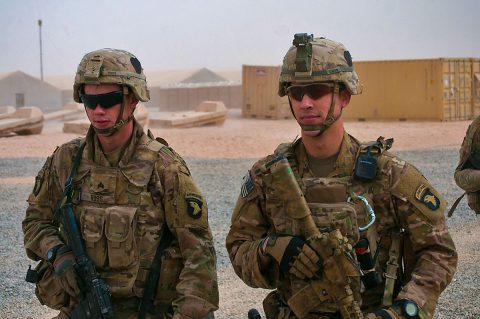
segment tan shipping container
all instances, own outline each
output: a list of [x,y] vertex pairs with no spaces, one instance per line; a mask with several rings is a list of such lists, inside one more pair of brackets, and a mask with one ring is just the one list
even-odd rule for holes
[[364,120],[438,120],[442,121],[461,120],[468,120],[480,114],[480,59],[467,58],[457,59],[438,58],[440,59],[382,61],[361,61],[354,64],[363,87],[362,95],[353,96],[350,104],[343,112],[345,118]]
[[256,118],[281,119],[292,117],[287,97],[278,97],[278,83],[281,66],[262,66],[242,65],[242,88],[243,94],[242,113],[243,117]]

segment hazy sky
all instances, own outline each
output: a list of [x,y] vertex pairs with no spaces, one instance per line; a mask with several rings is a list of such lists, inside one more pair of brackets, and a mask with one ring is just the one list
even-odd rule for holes
[[480,57],[479,21],[480,1],[472,0],[328,0],[235,0],[129,0],[102,1],[98,0],[0,0],[0,73],[21,70],[35,76],[40,76],[40,53],[38,19],[42,19],[43,61],[44,75],[73,74],[81,58],[86,52],[105,47],[121,48],[132,52],[139,58],[148,74],[148,70],[183,69],[205,67],[215,70],[239,70],[242,64],[279,65],[293,38],[294,33],[303,32],[312,33],[316,36],[325,36],[344,43],[351,52],[354,60],[405,59],[416,58],[459,57]]

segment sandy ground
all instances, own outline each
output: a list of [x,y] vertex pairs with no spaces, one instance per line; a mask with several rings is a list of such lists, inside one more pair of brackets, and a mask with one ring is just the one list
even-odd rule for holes
[[[291,141],[300,133],[299,127],[294,119],[280,120],[242,119],[240,109],[229,110],[228,118],[222,126],[208,126],[183,129],[152,129],[153,135],[162,137],[180,154],[185,157],[206,158],[258,158],[272,152],[279,143]],[[470,121],[448,122],[352,122],[345,125],[348,132],[361,140],[374,140],[380,135],[394,138],[394,150],[428,149],[442,147],[459,147]],[[0,137],[0,158],[45,157],[51,154],[57,146],[76,137],[76,134],[66,134],[62,132],[63,122],[57,121],[49,121],[45,123],[43,131],[41,135]]]

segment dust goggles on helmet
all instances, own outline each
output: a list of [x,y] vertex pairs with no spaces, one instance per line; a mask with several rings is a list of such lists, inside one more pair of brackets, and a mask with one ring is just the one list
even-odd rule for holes
[[103,108],[106,109],[110,108],[116,105],[121,103],[123,99],[123,91],[114,91],[108,93],[95,95],[85,94],[80,94],[81,100],[85,106],[93,110],[99,105]]
[[334,87],[334,83],[313,83],[315,84],[301,85],[292,85],[287,88],[287,93],[291,99],[292,98],[297,101],[302,101],[304,95],[308,95],[312,99],[316,100],[332,92],[332,88]]

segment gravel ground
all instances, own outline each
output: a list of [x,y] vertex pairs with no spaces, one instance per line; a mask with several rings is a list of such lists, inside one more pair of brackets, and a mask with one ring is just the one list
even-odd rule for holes
[[[23,247],[23,235],[21,229],[21,223],[27,205],[25,201],[33,185],[33,178],[44,162],[44,158],[2,158],[0,162],[0,178],[10,181],[0,186],[0,275],[0,318],[48,318],[56,313],[40,305],[34,295],[34,287],[24,281],[26,269],[31,262],[25,255]],[[266,290],[249,288],[238,279],[232,270],[224,244],[230,221],[230,215],[239,192],[241,178],[253,163],[255,159],[204,159],[186,158],[195,179],[208,199],[210,224],[214,235],[218,258],[218,270],[221,302],[219,311],[216,312],[216,319],[245,318],[249,308],[254,307],[261,308],[261,301],[268,292]],[[468,208],[464,199],[452,218],[448,220],[452,236],[456,243],[460,258],[458,270],[452,283],[441,296],[435,318],[480,318],[480,300],[478,296],[480,291],[480,254],[477,249],[480,241],[478,233],[480,222]],[[454,183],[452,176],[458,157],[457,149],[449,148],[432,150],[397,152],[400,157],[415,164],[448,200],[450,204],[462,193]]]

